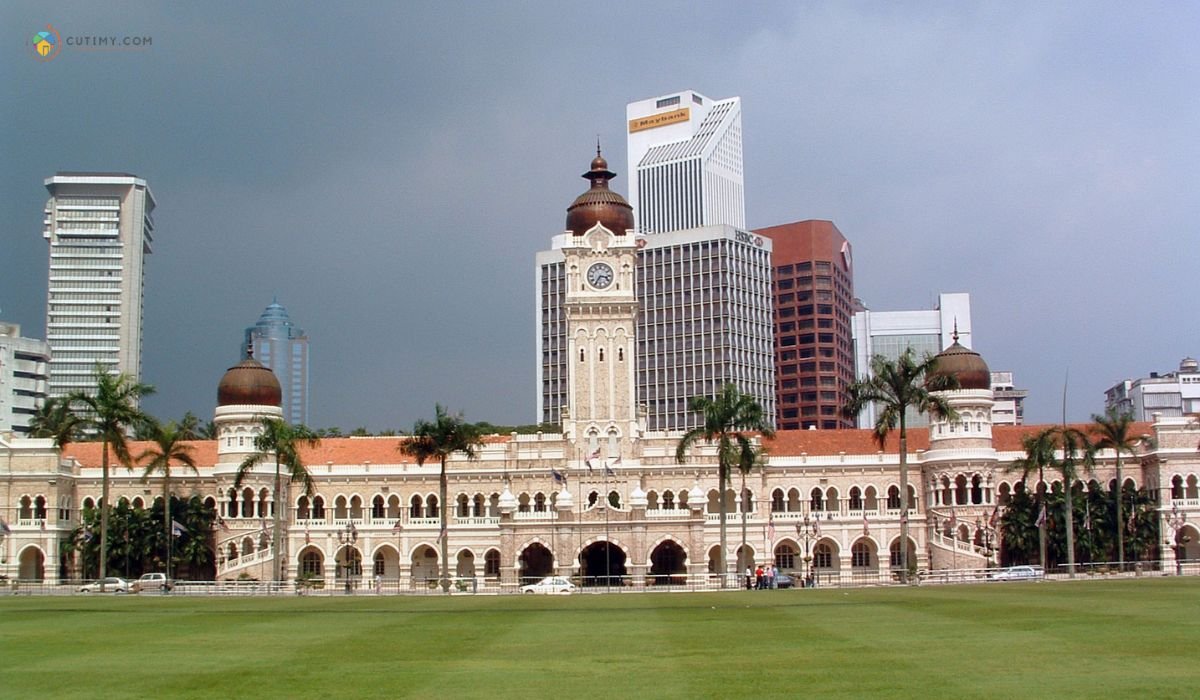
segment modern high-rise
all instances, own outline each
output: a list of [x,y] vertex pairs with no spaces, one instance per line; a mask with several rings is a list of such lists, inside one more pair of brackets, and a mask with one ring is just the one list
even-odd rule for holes
[[59,396],[78,390],[89,391],[94,388],[93,373],[97,363],[111,373],[123,372],[140,381],[143,323],[144,257],[152,252],[154,198],[145,180],[127,173],[60,172],[44,181],[50,196],[45,208],[43,236],[49,243],[49,273],[46,338],[51,350],[49,396]]
[[994,403],[992,410],[992,425],[1024,425],[1024,401],[1028,395],[1028,390],[1015,387],[1012,371],[992,371],[991,376],[991,387]]
[[286,309],[275,299],[265,309],[255,325],[245,329],[242,351],[244,360],[248,349],[252,350],[254,358],[274,372],[282,388],[282,408],[285,420],[294,425],[307,424],[309,403],[308,380],[308,337],[303,330],[294,325]]
[[1106,409],[1114,409],[1119,413],[1130,413],[1136,421],[1154,420],[1158,418],[1176,418],[1200,414],[1200,362],[1191,357],[1185,357],[1180,363],[1177,371],[1167,372],[1151,372],[1149,377],[1121,381],[1106,391],[1105,400]]
[[[852,324],[857,378],[863,379],[871,377],[871,358],[879,354],[891,360],[897,359],[906,348],[912,349],[919,362],[926,354],[935,356],[956,341],[969,350],[972,346],[970,296],[966,293],[940,293],[936,307],[931,310],[903,311],[872,311],[864,309],[854,314]],[[876,419],[876,407],[871,403],[859,414],[858,427],[873,427]],[[928,416],[910,410],[906,420],[908,426],[924,426],[929,424]]]
[[755,230],[755,234],[771,239],[774,293],[776,400],[776,429],[831,429],[856,427],[856,421],[843,417],[841,410],[845,402],[847,388],[855,379],[854,348],[851,320],[856,308],[853,283],[852,251],[850,244],[831,221],[807,220]]
[[[646,411],[646,427],[652,431],[689,429],[700,424],[700,417],[688,411],[687,402],[693,396],[714,396],[723,385],[731,382],[762,405],[767,416],[775,416],[774,368],[772,357],[771,290],[771,240],[727,225],[707,227],[659,234],[640,239],[635,266],[635,288],[638,305],[636,328],[637,365],[635,382],[639,405]],[[569,356],[565,304],[568,281],[562,248],[572,246],[576,233],[569,231],[552,239],[552,249],[537,253],[538,375],[538,421],[559,424],[562,406],[568,405]]]
[[742,146],[741,103],[738,97],[714,100],[689,90],[627,104],[627,153],[631,203],[638,233],[659,233],[716,225],[726,225],[739,229],[745,229]]
[[47,398],[50,349],[46,342],[21,336],[20,325],[0,321],[0,433],[10,432],[19,437],[30,437],[30,419]]

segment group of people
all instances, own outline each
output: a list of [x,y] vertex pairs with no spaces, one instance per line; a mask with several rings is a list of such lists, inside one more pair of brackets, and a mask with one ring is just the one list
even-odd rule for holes
[[[777,588],[777,567],[772,563],[758,564],[753,570],[748,565],[745,571],[745,589],[767,590]],[[815,580],[811,570],[806,577],[798,582],[800,586],[806,588],[811,588],[815,586]]]

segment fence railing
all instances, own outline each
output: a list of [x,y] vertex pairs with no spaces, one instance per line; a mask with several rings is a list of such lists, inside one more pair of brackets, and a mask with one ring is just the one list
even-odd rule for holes
[[[379,579],[351,578],[349,588],[344,577],[329,580],[315,579],[281,582],[246,580],[218,581],[176,581],[169,593],[156,589],[141,591],[140,596],[266,596],[289,595],[329,596],[362,595],[441,595],[443,591],[438,577],[408,579],[386,578]],[[649,574],[637,576],[562,576],[573,584],[575,593],[693,592],[746,589],[746,578],[742,575],[729,573],[723,590],[720,574]],[[1123,570],[1114,562],[1077,564],[1076,578],[1085,580],[1109,577],[1131,578],[1141,576],[1200,576],[1199,559],[1176,562],[1152,561],[1127,562]],[[899,584],[898,572],[887,570],[846,570],[812,569],[815,588],[846,588],[889,586]],[[916,585],[967,584],[1003,581],[1012,578],[1001,573],[1014,567],[920,570],[910,580]],[[523,594],[522,587],[537,583],[542,577],[528,577],[513,581],[503,581],[493,576],[481,577],[458,577],[450,579],[449,593],[457,595],[490,595]],[[92,580],[55,582],[0,578],[0,595],[73,595]],[[1037,578],[1047,580],[1067,580],[1068,572],[1064,565],[1050,568]],[[794,571],[794,588],[801,588],[803,577]]]

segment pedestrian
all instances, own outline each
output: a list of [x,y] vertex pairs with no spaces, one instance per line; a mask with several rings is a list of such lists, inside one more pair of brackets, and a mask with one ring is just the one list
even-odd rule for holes
[[381,594],[382,590],[382,584],[383,578],[381,574],[377,573],[374,578],[375,588],[376,594]]
[[744,575],[745,581],[745,586],[746,590],[750,590],[753,586],[754,578],[753,573],[749,565],[747,565]]
[[766,588],[773,590],[776,588],[776,572],[775,568],[773,564],[768,564],[767,567],[767,574],[766,572],[768,583]]
[[761,590],[763,587],[763,569],[761,564],[756,567],[755,572],[755,581],[756,589]]

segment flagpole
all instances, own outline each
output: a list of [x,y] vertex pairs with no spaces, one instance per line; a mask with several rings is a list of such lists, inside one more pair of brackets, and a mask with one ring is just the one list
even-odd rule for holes
[[608,473],[609,469],[607,461],[603,462],[604,474],[604,492],[605,522],[605,542],[606,558],[605,567],[606,575],[605,577],[606,589],[608,593],[611,585],[611,548],[609,528],[609,509],[611,505],[608,492]]

